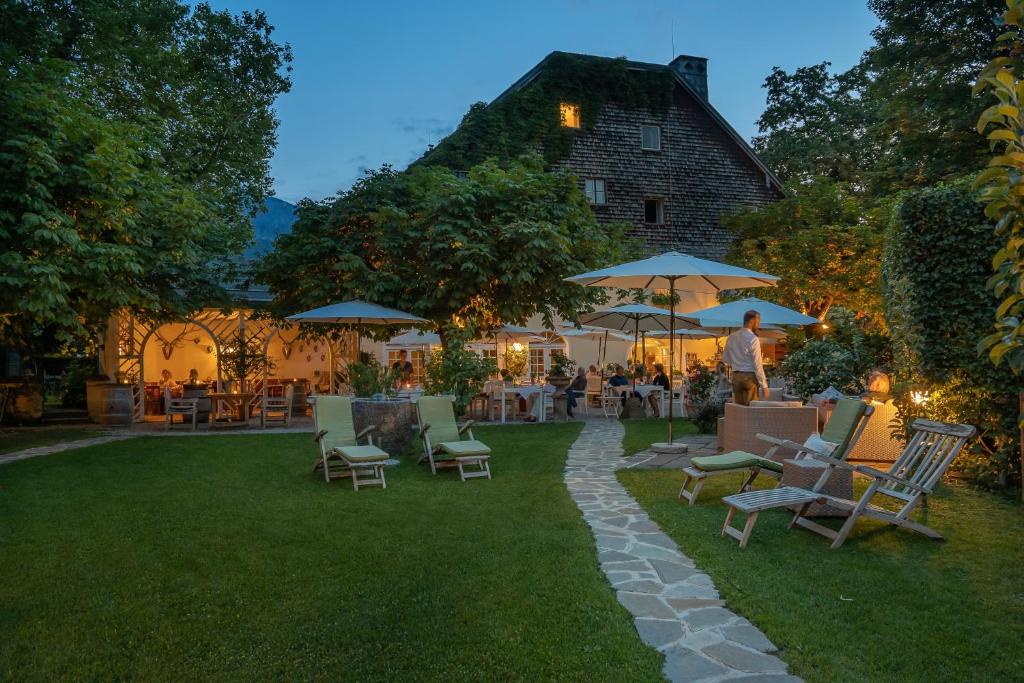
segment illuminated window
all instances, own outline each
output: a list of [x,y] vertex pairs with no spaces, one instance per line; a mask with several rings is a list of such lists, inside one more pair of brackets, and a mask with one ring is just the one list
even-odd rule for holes
[[606,203],[606,188],[604,179],[585,179],[585,193],[592,204],[597,204],[602,205]]
[[546,376],[547,366],[546,362],[547,356],[547,349],[541,348],[531,348],[529,350],[529,356],[530,376],[535,381],[540,381]]
[[580,109],[578,105],[566,103],[560,103],[561,126],[575,128],[580,128]]
[[642,150],[651,151],[661,151],[661,130],[659,126],[653,126],[645,125],[641,127],[641,146]]

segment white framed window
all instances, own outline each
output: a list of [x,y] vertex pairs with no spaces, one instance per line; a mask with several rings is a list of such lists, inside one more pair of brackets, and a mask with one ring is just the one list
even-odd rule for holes
[[641,125],[641,149],[648,151],[659,151],[662,149],[661,144],[661,130],[660,126],[646,125]]
[[660,225],[664,224],[664,201],[660,199],[644,199],[644,222],[649,224]]
[[[414,384],[421,384],[424,378],[425,362],[425,352],[421,349],[404,349],[407,353],[407,360],[411,362],[413,366],[413,371],[411,381]],[[387,367],[390,368],[396,363],[401,361],[400,355],[403,348],[387,349]]]
[[606,184],[604,179],[594,178],[585,179],[585,193],[587,197],[592,204],[606,204]]

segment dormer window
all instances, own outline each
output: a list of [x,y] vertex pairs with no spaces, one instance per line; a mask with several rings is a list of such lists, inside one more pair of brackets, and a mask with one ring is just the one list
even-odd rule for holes
[[579,105],[562,102],[560,106],[561,126],[571,128],[580,128],[580,110]]

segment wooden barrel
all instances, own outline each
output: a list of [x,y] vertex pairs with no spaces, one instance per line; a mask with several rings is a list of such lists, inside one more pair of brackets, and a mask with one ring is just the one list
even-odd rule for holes
[[123,426],[130,426],[133,421],[134,406],[133,397],[133,385],[108,383],[94,387],[98,392],[98,414],[96,420],[99,424]]
[[207,385],[203,384],[194,385],[186,383],[183,387],[182,397],[185,399],[195,398],[200,400],[197,401],[197,422],[201,423],[205,423],[209,422],[212,401],[208,396],[208,390]]
[[282,384],[293,386],[292,416],[306,416],[308,407],[308,400],[307,383],[304,381],[291,382],[293,381],[287,381]]
[[86,380],[87,410],[90,420],[94,422],[99,422],[99,418],[101,411],[102,399],[106,392],[100,388],[111,383],[109,379]]

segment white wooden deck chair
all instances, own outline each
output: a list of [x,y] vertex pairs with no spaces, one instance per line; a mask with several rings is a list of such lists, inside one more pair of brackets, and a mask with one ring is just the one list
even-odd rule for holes
[[[919,532],[932,539],[941,540],[942,535],[908,516],[934,489],[955,457],[977,431],[973,426],[918,419],[911,425],[915,434],[901,455],[886,472],[862,465],[857,466],[812,452],[810,456],[827,464],[821,476],[811,489],[788,487],[742,493],[722,498],[729,507],[722,535],[737,538],[745,548],[760,511],[777,507],[800,506],[788,526],[799,526],[832,539],[831,548],[836,549],[842,545],[859,518],[867,517]],[[864,493],[857,501],[823,494],[819,492],[835,468],[846,468],[873,480]],[[803,517],[813,503],[824,503],[850,512],[849,516],[838,532]],[[878,506],[873,503],[877,495],[900,502],[896,511]],[[730,525],[737,511],[744,512],[749,516],[742,532]]]
[[180,415],[182,418],[182,424],[187,424],[186,417],[191,416],[191,428],[194,432],[196,428],[198,410],[197,406],[198,402],[198,398],[173,398],[170,387],[165,387],[164,392],[165,426],[165,430],[169,429],[173,423],[173,415]]
[[[377,427],[370,425],[356,435],[352,413],[352,398],[344,396],[318,395],[313,405],[313,410],[316,434],[315,438],[320,450],[320,456],[313,466],[313,471],[323,470],[325,481],[350,477],[355,491],[361,486],[376,485],[387,488],[383,469],[389,454],[373,444],[372,433]],[[366,437],[367,445],[359,445],[359,440]]]
[[[416,407],[424,453],[419,462],[427,461],[434,475],[439,468],[457,468],[462,482],[470,478],[485,477],[491,479],[489,466],[490,448],[481,442],[474,439],[471,428],[473,421],[469,420],[462,427],[458,427],[455,418],[452,398],[445,396],[422,396],[417,400]],[[476,466],[476,470],[466,471],[467,466]]]
[[284,387],[283,396],[277,397],[268,395],[268,388],[265,384],[262,391],[260,422],[261,428],[265,428],[268,422],[281,422],[285,427],[289,427],[294,393],[294,385],[289,383]]
[[[708,478],[747,470],[749,474],[739,489],[741,493],[750,489],[755,480],[761,473],[780,480],[783,472],[782,459],[799,459],[810,455],[816,442],[813,438],[802,444],[758,433],[756,438],[772,445],[763,457],[742,450],[714,456],[695,457],[683,470],[685,477],[678,496],[689,501],[689,506],[695,503],[704,484]],[[830,453],[819,449],[815,452],[844,460],[853,449],[875,409],[857,397],[839,399],[820,437],[821,441],[834,445]],[[781,448],[786,448],[785,454],[778,453]]]

